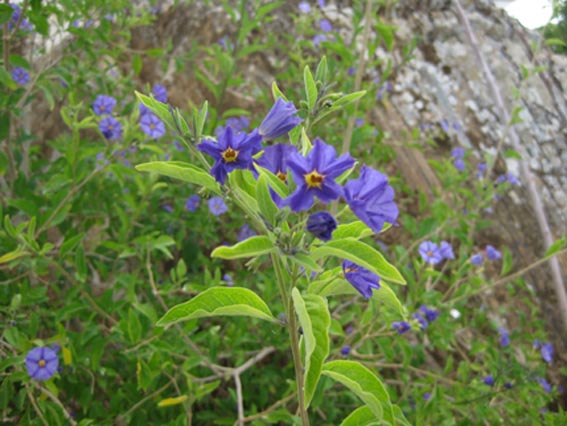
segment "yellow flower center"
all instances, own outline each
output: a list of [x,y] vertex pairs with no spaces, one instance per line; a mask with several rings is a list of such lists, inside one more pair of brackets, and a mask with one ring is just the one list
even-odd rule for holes
[[278,178],[284,182],[286,182],[287,178],[287,174],[281,171],[279,171],[276,175]]
[[151,130],[155,129],[156,125],[154,123],[150,123],[149,127]]
[[432,257],[433,256],[433,252],[430,250],[429,251],[428,250],[426,254],[428,257]]
[[46,365],[46,361],[42,359],[40,361],[39,359],[38,365],[41,367],[45,367]]
[[237,159],[239,152],[229,147],[228,149],[227,149],[221,154],[223,158],[226,163],[235,162]]
[[344,272],[347,273],[355,272],[359,269],[355,267],[349,267],[347,268],[346,268]]
[[305,181],[306,183],[309,188],[316,188],[320,189],[325,176],[320,174],[315,170],[312,171],[312,172],[304,175]]
[[99,106],[100,110],[104,111],[105,110],[105,106],[103,105],[101,105]]

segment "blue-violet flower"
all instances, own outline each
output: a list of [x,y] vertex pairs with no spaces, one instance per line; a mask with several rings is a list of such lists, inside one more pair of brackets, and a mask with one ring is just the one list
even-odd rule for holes
[[322,211],[311,214],[307,220],[306,228],[308,232],[312,233],[315,237],[323,241],[329,241],[332,237],[332,233],[337,227],[337,222],[335,218],[329,213],[325,211]]
[[380,287],[379,280],[380,282],[380,277],[374,273],[348,260],[345,260],[342,265],[344,275],[347,281],[351,284],[366,298],[370,298],[372,295],[372,289],[379,289]]

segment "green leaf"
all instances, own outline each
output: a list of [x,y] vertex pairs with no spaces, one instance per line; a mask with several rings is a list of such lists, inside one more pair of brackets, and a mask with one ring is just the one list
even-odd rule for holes
[[272,84],[272,95],[273,99],[278,100],[276,99],[281,98],[285,101],[288,102],[288,100],[286,96],[281,91],[277,85],[278,84],[274,81]]
[[167,104],[157,101],[153,97],[149,97],[140,93],[136,91],[135,93],[138,99],[141,103],[147,107],[162,120],[167,127],[176,133],[177,129],[174,122],[173,117]]
[[0,4],[0,25],[1,25],[8,21],[11,17],[14,11],[14,9],[7,4]]
[[380,426],[380,422],[377,421],[376,417],[372,411],[368,406],[362,406],[357,409],[351,413],[348,417],[344,419],[340,426]]
[[544,256],[545,257],[549,257],[554,255],[565,248],[567,242],[566,237],[562,237],[562,238],[554,242],[547,250]]
[[318,94],[317,87],[312,74],[309,68],[309,66],[305,66],[304,71],[304,82],[306,94],[307,101],[309,108],[309,113],[312,112],[317,102],[317,98]]
[[306,270],[319,272],[323,269],[307,254],[303,253],[298,253],[286,257],[291,261],[305,268]]
[[393,283],[406,284],[406,281],[395,267],[385,260],[382,254],[372,247],[365,243],[352,238],[345,238],[341,239],[334,239],[312,250],[311,255],[316,260],[322,257],[333,256],[343,259],[347,259],[377,274],[383,279]]
[[0,140],[4,140],[7,138],[10,128],[10,114],[8,113],[0,113]]
[[302,297],[298,289],[293,287],[292,296],[295,310],[298,316],[303,332],[304,348],[305,346],[303,367],[305,372],[304,377],[304,396],[306,408],[308,407],[312,399],[321,374],[322,367],[329,353],[329,339],[330,317],[326,299],[322,297],[312,294]]
[[334,102],[333,107],[334,108],[340,107],[351,103],[354,102],[364,96],[367,93],[364,89],[363,91],[359,91],[351,93],[342,97],[336,101]]
[[361,399],[362,399],[379,421],[385,420],[393,425],[394,421],[393,409],[391,404],[389,395],[381,381],[371,370],[357,362],[344,360],[327,362],[323,367],[322,374],[326,375],[348,387],[353,392]]
[[259,175],[256,185],[256,198],[260,212],[261,212],[270,224],[275,224],[276,215],[280,211],[273,200],[268,187],[268,183],[267,178],[263,175]]
[[267,179],[269,185],[280,197],[285,198],[289,195],[289,189],[283,181],[270,171],[254,163],[254,165],[259,174]]
[[141,56],[139,54],[135,54],[132,58],[132,70],[137,77],[140,73],[143,65]]
[[59,258],[63,258],[66,254],[73,250],[84,237],[86,233],[81,233],[79,234],[69,238],[65,238],[65,239],[60,248],[59,253]]
[[318,65],[316,71],[315,80],[322,82],[324,86],[326,82],[328,77],[328,68],[326,56],[323,56]]
[[4,66],[0,66],[0,83],[10,89],[13,90],[17,89],[17,85],[13,80],[11,74],[6,70]]
[[132,343],[136,342],[140,339],[142,331],[142,327],[137,314],[135,310],[129,307],[128,318],[128,335]]
[[247,316],[261,319],[271,321],[275,320],[266,303],[252,291],[244,288],[213,287],[201,293],[188,301],[172,307],[156,324],[163,327],[179,322],[199,318],[218,316]]
[[11,252],[6,253],[1,256],[0,257],[0,264],[11,262],[11,261],[24,256],[29,256],[27,255],[31,254],[25,251],[22,251],[21,247],[18,247],[17,249]]
[[151,172],[198,185],[199,185],[209,190],[218,195],[222,195],[219,185],[211,175],[200,168],[189,163],[168,161],[155,161],[157,162],[152,162],[140,164],[135,167],[138,171]]
[[377,300],[382,303],[388,308],[392,310],[404,318],[406,314],[404,307],[393,290],[382,280],[380,282],[380,289],[376,290],[373,290],[372,299]]
[[82,245],[77,248],[75,256],[76,275],[79,282],[83,283],[86,282],[87,274],[87,265],[83,246]]
[[376,25],[376,29],[380,34],[383,40],[386,47],[390,53],[393,49],[394,41],[394,32],[396,29],[396,27],[378,22]]
[[357,240],[374,234],[374,231],[367,226],[364,222],[360,221],[356,221],[351,223],[339,225],[335,231],[333,231],[333,239],[339,239],[351,237],[357,239]]
[[233,259],[250,257],[254,257],[274,252],[276,249],[272,241],[266,236],[253,236],[232,246],[220,246],[214,249],[210,256],[226,259]]

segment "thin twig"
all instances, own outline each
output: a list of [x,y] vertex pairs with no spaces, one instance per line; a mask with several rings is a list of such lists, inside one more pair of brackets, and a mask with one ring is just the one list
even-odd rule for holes
[[[366,59],[368,48],[368,44],[372,27],[372,0],[367,0],[366,2],[364,18],[365,19],[362,46],[363,50],[359,56],[359,62],[356,70],[354,86],[354,92],[360,91],[363,76],[366,66]],[[343,138],[343,143],[341,153],[349,153],[355,121],[356,117],[355,114],[358,109],[359,99],[357,99],[354,104],[354,112],[348,117],[347,126]]]
[[119,416],[122,418],[126,418],[133,412],[137,409],[147,401],[157,396],[167,389],[169,387],[172,385],[173,381],[169,381],[168,383],[160,388],[154,392],[148,395],[139,401],[130,408],[123,414]]
[[60,407],[63,412],[64,415],[68,421],[70,425],[75,426],[77,425],[77,423],[69,413],[62,403],[61,402],[55,395],[45,388],[39,385],[34,382],[34,386],[35,386],[50,399],[57,405]]
[[241,383],[240,376],[236,371],[233,375],[235,383],[237,398],[237,402],[238,418],[237,425],[240,426],[244,426],[244,411],[243,404],[242,387]]
[[278,401],[269,407],[265,410],[261,412],[244,418],[243,421],[246,423],[262,418],[266,416],[270,413],[291,400],[295,398],[297,394],[295,392]]
[[[451,300],[452,304],[457,302],[463,299],[473,296],[477,294],[510,282],[520,277],[531,270],[547,262],[551,257],[545,257],[538,260],[524,268],[512,274],[502,278],[488,286],[480,288],[474,292],[463,295]],[[567,248],[554,254],[552,257],[567,253]]]
[[49,426],[49,424],[45,418],[36,401],[30,390],[28,385],[26,384],[25,386],[28,397],[38,416],[42,421],[45,426]]

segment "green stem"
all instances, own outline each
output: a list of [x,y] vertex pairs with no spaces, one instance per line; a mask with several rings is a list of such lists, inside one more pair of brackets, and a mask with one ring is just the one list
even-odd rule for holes
[[309,420],[304,398],[304,382],[303,367],[300,354],[298,326],[293,303],[286,286],[286,282],[283,271],[281,261],[274,253],[270,256],[275,269],[278,285],[284,306],[288,321],[287,322],[296,379],[298,396],[299,411],[302,423],[302,426],[309,426]]

